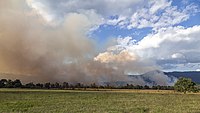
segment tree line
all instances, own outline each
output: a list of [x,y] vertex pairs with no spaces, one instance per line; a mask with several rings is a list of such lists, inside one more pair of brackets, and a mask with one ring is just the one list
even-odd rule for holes
[[0,82],[0,88],[23,88],[40,89],[67,89],[84,88],[98,88],[105,89],[103,88],[108,89],[153,89],[168,90],[172,90],[175,88],[172,86],[159,86],[161,85],[151,86],[152,87],[145,85],[146,86],[138,85],[128,84],[121,86],[108,85],[110,84],[104,85],[98,85],[94,83],[93,83],[89,85],[85,85],[80,83],[72,84],[66,83],[68,82],[58,83],[59,82],[53,83],[48,82],[46,83],[37,83],[35,84],[32,82],[24,84],[22,84],[22,83],[19,79],[13,80],[7,79],[9,80],[5,79],[1,79]]
[[91,88],[109,89],[146,89],[163,90],[175,90],[179,92],[185,92],[183,93],[192,92],[198,92],[199,90],[199,89],[196,83],[195,83],[189,78],[179,78],[175,84],[174,86],[162,86],[158,85],[152,86],[144,85],[146,86],[138,85],[128,84],[121,86],[115,86],[107,84],[108,85],[97,85],[94,83],[93,83],[89,85],[85,85],[80,83],[74,84],[70,84],[66,82],[64,82],[61,84],[57,82],[55,83],[49,83],[51,82],[43,83],[39,83],[35,84],[32,82],[26,84],[22,84],[22,82],[18,79],[14,80],[6,79],[1,79],[0,82],[0,88],[22,88],[39,89],[67,89],[84,88],[82,89]]

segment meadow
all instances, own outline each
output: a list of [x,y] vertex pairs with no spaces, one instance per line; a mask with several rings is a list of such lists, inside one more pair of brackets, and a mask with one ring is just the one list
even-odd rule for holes
[[95,90],[91,89],[85,90],[56,90],[22,89],[0,89],[0,113],[200,113],[200,94],[185,94],[177,93],[173,91],[159,90],[127,90],[123,89],[117,90],[118,89],[108,90]]

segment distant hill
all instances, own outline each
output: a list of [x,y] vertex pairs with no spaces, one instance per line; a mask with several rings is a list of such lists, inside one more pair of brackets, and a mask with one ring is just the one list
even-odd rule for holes
[[177,78],[184,77],[190,78],[195,82],[199,84],[200,84],[200,72],[198,71],[190,71],[186,72],[164,72],[165,75],[177,77]]
[[141,80],[143,81],[143,85],[147,85],[151,86],[156,85],[166,86],[170,86],[174,85],[175,81],[176,83],[177,78],[172,75],[168,76],[169,75],[163,74],[165,73],[159,70],[153,70],[155,71],[151,71],[140,75],[130,75],[128,76],[134,80],[138,80],[142,81]]
[[153,85],[172,85],[176,82],[177,78],[184,77],[190,78],[196,83],[200,84],[200,73],[199,71],[195,71],[179,72],[165,72],[157,70],[153,70],[155,71],[151,71],[140,75],[129,75],[129,77],[134,79],[141,80],[141,79],[146,83],[144,84]]

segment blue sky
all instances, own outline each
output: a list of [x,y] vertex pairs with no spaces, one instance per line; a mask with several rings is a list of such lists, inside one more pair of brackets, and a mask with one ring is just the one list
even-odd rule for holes
[[[138,29],[136,28],[129,29],[123,28],[119,28],[121,27],[114,25],[110,25],[104,24],[102,25],[92,33],[94,38],[95,37],[101,40],[99,41],[104,43],[109,37],[116,37],[116,38],[120,36],[121,37],[131,36],[138,41],[139,41],[148,34],[153,32],[152,29],[152,27],[147,27]],[[182,22],[178,23],[172,26],[182,26],[187,27],[185,28],[191,27],[195,25],[200,25],[200,13],[196,13],[192,15],[188,19]],[[184,9],[188,4],[192,4],[197,6],[200,7],[200,1],[198,0],[174,0],[171,5],[173,6],[177,6],[179,10],[180,9]],[[119,16],[112,16],[109,18],[114,19],[115,19]]]

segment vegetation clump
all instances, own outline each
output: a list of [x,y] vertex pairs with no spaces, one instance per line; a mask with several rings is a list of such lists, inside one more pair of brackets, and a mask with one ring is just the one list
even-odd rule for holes
[[198,92],[198,88],[196,87],[196,83],[195,83],[189,78],[179,78],[177,82],[176,82],[174,86],[175,90],[179,92],[183,92],[185,94],[188,92],[195,92],[193,93]]

